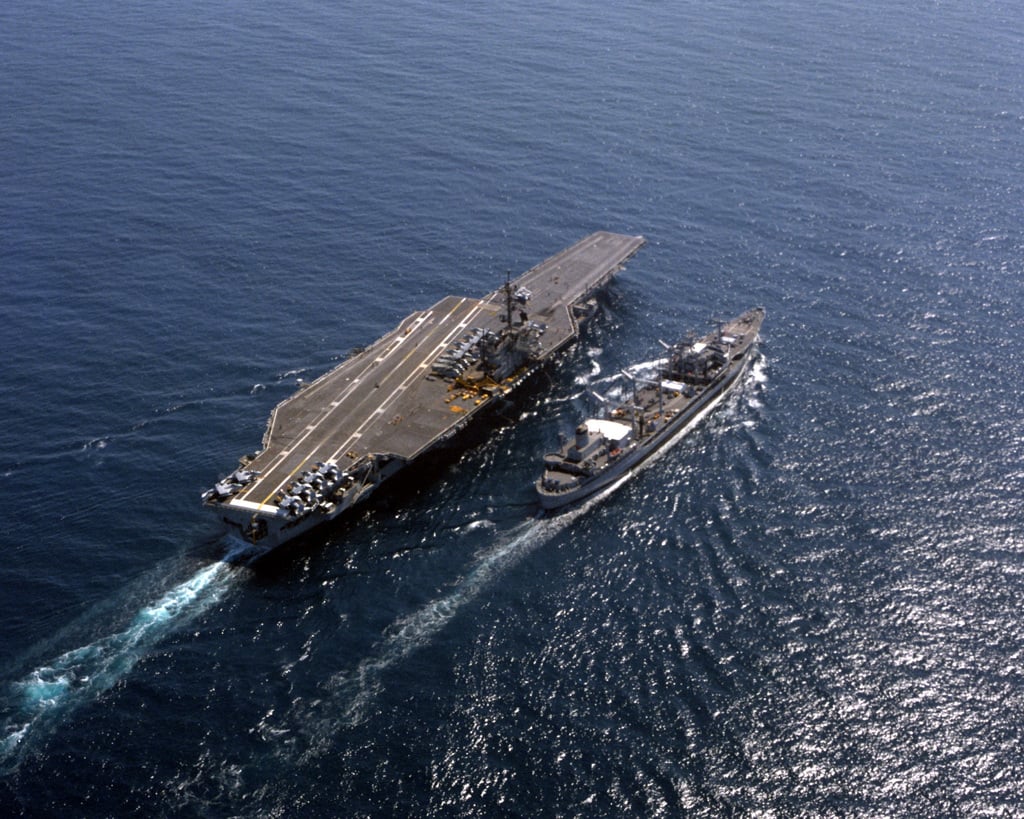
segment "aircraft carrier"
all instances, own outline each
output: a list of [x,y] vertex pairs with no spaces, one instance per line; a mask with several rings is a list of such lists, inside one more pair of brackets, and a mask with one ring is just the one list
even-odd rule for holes
[[580,325],[597,307],[591,296],[644,244],[645,238],[598,231],[551,257],[483,298],[448,296],[429,309],[411,314],[395,329],[285,400],[272,411],[259,453],[241,459],[240,466],[203,495],[203,502],[251,547],[255,558],[366,500],[383,482],[430,450],[443,445],[485,411],[492,400],[508,394],[577,337]]

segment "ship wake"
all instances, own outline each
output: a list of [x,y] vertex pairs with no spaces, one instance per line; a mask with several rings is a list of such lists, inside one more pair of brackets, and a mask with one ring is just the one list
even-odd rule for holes
[[550,541],[614,490],[617,485],[613,485],[574,509],[556,517],[533,518],[497,535],[497,542],[481,553],[467,573],[446,594],[399,618],[384,630],[382,638],[352,670],[336,672],[326,686],[329,695],[308,706],[318,713],[293,714],[310,743],[302,759],[318,756],[328,751],[332,740],[339,728],[360,725],[372,712],[372,705],[382,688],[382,678],[387,671],[430,643],[466,606],[474,601],[528,554]]
[[34,740],[44,737],[57,727],[63,717],[82,704],[95,700],[129,673],[156,643],[170,632],[181,627],[222,598],[239,570],[224,562],[218,562],[201,569],[137,611],[126,628],[65,652],[51,660],[38,665],[19,680],[9,684],[3,700],[3,726],[0,730],[0,771],[15,769],[31,748]]

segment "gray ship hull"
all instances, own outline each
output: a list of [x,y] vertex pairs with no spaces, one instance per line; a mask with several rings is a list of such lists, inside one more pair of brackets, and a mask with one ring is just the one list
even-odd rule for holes
[[589,419],[578,427],[576,440],[567,444],[560,452],[545,456],[545,470],[535,484],[541,507],[549,511],[575,504],[610,487],[617,487],[685,436],[739,384],[753,357],[756,339],[765,312],[756,307],[697,343],[703,349],[723,338],[735,339],[735,345],[729,344],[722,366],[713,376],[694,379],[693,395],[686,395],[684,382],[661,378],[641,391],[638,403],[646,403],[643,407],[634,405],[613,411],[620,419],[629,417],[629,427],[617,420]]

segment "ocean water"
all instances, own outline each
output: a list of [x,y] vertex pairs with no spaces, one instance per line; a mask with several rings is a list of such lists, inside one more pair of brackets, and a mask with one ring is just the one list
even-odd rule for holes
[[[585,2],[228,3],[24,0],[0,8],[0,474],[0,813],[30,816],[986,816],[1024,813],[1024,545],[1020,510],[1024,487],[1024,18],[1015,2]],[[612,284],[588,333],[487,439],[255,570],[225,563],[230,547],[198,495],[259,444],[270,409],[296,387],[448,293],[480,295],[597,228],[645,235],[649,242]],[[531,488],[541,455],[586,412],[586,388],[659,353],[659,344],[759,303],[768,310],[757,363],[741,390],[678,446],[612,495],[556,518],[540,518]]]

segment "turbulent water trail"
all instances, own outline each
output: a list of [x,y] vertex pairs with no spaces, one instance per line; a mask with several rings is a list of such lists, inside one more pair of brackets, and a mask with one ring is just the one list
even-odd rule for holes
[[353,725],[361,721],[366,706],[377,689],[377,680],[383,672],[415,650],[427,644],[468,603],[475,599],[486,586],[528,552],[548,540],[569,522],[561,519],[534,519],[526,522],[500,537],[498,543],[482,554],[463,580],[442,597],[436,599],[394,622],[386,631],[386,635],[369,656],[363,659],[352,672],[337,674],[333,681],[338,693],[347,701],[343,713],[343,722]]
[[330,682],[331,697],[317,702],[317,709],[329,708],[330,714],[301,714],[304,729],[314,726],[310,734],[313,745],[306,755],[317,755],[323,752],[339,725],[351,726],[361,723],[367,714],[367,707],[378,693],[381,674],[416,650],[427,645],[456,615],[527,554],[549,541],[617,487],[612,486],[582,505],[558,516],[531,519],[497,535],[497,542],[479,556],[466,575],[445,595],[398,619],[385,630],[383,639],[350,671],[337,672]]
[[53,728],[61,716],[85,702],[94,699],[113,686],[128,673],[153,645],[173,629],[178,628],[220,599],[239,570],[226,563],[218,562],[203,568],[188,579],[172,588],[151,604],[140,609],[125,629],[66,652],[35,668],[19,680],[9,685],[3,702],[4,722],[0,736],[0,769],[9,770],[17,766],[35,736]]

